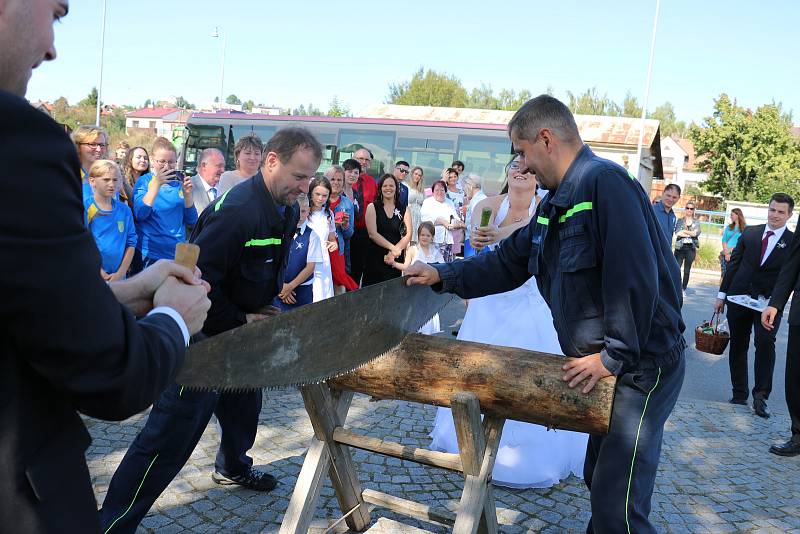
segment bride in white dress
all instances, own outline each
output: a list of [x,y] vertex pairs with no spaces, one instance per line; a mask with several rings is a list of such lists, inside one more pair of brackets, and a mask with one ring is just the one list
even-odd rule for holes
[[[504,426],[499,449],[492,477],[494,484],[517,488],[547,488],[572,474],[581,478],[588,435],[562,430],[549,430],[539,425],[507,420]],[[457,339],[562,354],[549,308],[538,290],[535,279],[531,278],[519,288],[508,292],[470,300],[467,311]],[[509,168],[509,194],[488,198],[477,205],[472,214],[477,223],[484,207],[492,208],[494,222],[487,230],[478,234],[486,237],[493,248],[494,244],[529,222],[536,206],[535,179],[532,175],[520,175],[514,161]],[[438,408],[432,432],[432,449],[453,453],[459,452],[451,412],[449,408]],[[473,228],[478,225],[471,221]]]

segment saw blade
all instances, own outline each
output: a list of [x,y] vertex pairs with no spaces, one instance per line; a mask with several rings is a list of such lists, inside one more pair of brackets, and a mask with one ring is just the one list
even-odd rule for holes
[[213,336],[190,346],[176,382],[191,389],[214,389],[222,391],[241,391],[316,383],[352,371],[398,346],[408,332],[416,332],[453,299],[452,294],[437,294],[426,286],[405,286],[405,276],[317,302]]

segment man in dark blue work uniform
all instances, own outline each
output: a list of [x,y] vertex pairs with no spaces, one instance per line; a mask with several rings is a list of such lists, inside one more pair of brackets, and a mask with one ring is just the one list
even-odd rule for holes
[[[309,182],[320,164],[322,153],[321,146],[310,132],[301,128],[286,128],[276,133],[265,146],[261,171],[253,177],[231,189],[206,208],[193,232],[192,240],[200,246],[199,267],[212,288],[209,297],[212,305],[202,331],[206,336],[211,336],[267,317],[266,310],[283,286],[283,270],[299,216],[296,200],[299,194],[308,192]],[[133,532],[158,497],[182,468],[197,444],[213,412],[223,431],[212,478],[220,484],[236,484],[262,491],[270,491],[278,482],[273,476],[254,469],[247,453],[254,443],[262,401],[261,391],[242,393],[223,393],[186,390],[178,384],[172,384],[155,404],[143,429],[135,439],[111,481],[101,512],[101,519],[105,532]]]
[[532,172],[549,193],[529,225],[502,241],[495,251],[447,265],[412,265],[410,283],[426,284],[470,298],[508,291],[535,275],[541,292],[549,304],[563,353],[571,357],[564,366],[566,382],[588,394],[599,379],[614,374],[618,379],[608,436],[590,436],[583,475],[591,492],[592,515],[587,532],[656,532],[649,520],[650,504],[661,448],[664,423],[674,407],[684,378],[684,325],[680,314],[681,289],[677,265],[643,188],[622,167],[594,155],[581,141],[574,118],[566,106],[545,94],[526,103],[509,122],[509,133],[522,167]]

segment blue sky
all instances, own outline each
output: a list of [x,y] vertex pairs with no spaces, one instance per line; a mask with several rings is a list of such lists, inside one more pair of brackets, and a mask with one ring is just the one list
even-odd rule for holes
[[[311,103],[325,110],[335,94],[354,111],[386,100],[389,83],[404,81],[420,66],[456,75],[468,89],[486,82],[494,88],[528,89],[536,95],[551,86],[558,98],[593,87],[620,102],[628,89],[642,102],[643,98],[655,0],[617,0],[594,2],[577,0],[541,1],[408,0],[401,2],[367,2],[219,0],[108,0],[103,102],[140,106],[147,98],[160,99],[179,94],[194,103],[211,102],[219,92],[221,41],[210,36],[217,24],[227,33],[224,93],[285,108]],[[711,112],[714,98],[724,91],[749,108],[776,100],[800,123],[800,78],[796,21],[800,20],[800,2],[789,0],[750,2],[738,0],[662,0],[649,109],[670,100],[680,119],[699,121]],[[72,0],[68,17],[55,27],[58,59],[35,70],[27,95],[30,100],[66,97],[73,103],[84,97],[97,82],[102,0]]]

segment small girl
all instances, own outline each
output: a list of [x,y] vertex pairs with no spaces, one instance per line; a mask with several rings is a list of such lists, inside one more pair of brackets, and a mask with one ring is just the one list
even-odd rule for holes
[[284,283],[281,291],[273,303],[284,312],[313,302],[313,284],[315,268],[318,263],[322,261],[324,255],[320,241],[307,224],[307,220],[309,213],[309,202],[307,196],[301,194],[297,199],[300,206],[300,215],[297,231],[291,246],[284,275]]
[[91,166],[87,176],[93,195],[84,200],[85,222],[94,238],[102,260],[100,275],[106,281],[124,280],[134,255],[137,238],[132,213],[127,204],[115,198],[123,178],[119,167],[113,160],[96,160]]
[[309,187],[309,194],[311,213],[308,220],[308,224],[323,245],[323,258],[321,262],[317,262],[314,270],[313,297],[314,302],[329,298],[334,296],[333,280],[329,253],[337,251],[338,245],[333,214],[329,208],[329,199],[332,189],[329,180],[324,177],[316,177],[311,180]]
[[[425,221],[420,223],[418,230],[418,243],[409,247],[406,251],[404,263],[399,263],[392,258],[390,254],[386,256],[385,261],[394,268],[403,271],[407,269],[416,261],[427,264],[438,263],[445,263],[444,259],[440,250],[434,243],[435,227],[430,221]],[[439,315],[435,314],[424,326],[420,328],[419,332],[425,334],[434,334],[441,331]]]

